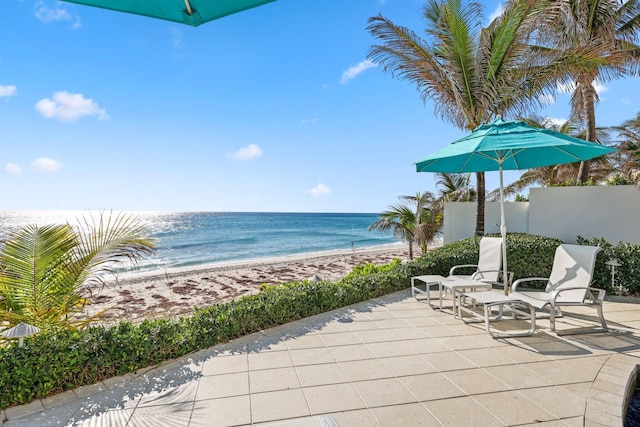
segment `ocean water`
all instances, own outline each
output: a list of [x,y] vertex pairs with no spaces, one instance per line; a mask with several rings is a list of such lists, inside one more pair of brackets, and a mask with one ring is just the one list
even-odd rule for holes
[[[296,254],[346,249],[357,249],[399,242],[391,233],[385,234],[375,231],[368,231],[368,226],[378,219],[378,214],[354,213],[221,213],[186,212],[180,213],[156,212],[134,212],[145,224],[153,237],[157,238],[157,253],[143,260],[134,271],[188,267],[209,264],[266,258]],[[81,218],[97,214],[86,211],[0,211],[0,238],[4,238],[10,230],[29,224],[45,225],[68,222],[74,224]]]

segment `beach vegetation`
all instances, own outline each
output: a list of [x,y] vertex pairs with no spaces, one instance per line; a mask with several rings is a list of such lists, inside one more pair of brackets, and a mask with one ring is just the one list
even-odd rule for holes
[[635,117],[624,122],[621,126],[612,128],[618,133],[620,139],[619,141],[616,161],[614,167],[614,173],[608,179],[613,181],[622,182],[626,184],[632,184],[640,186],[640,112]]
[[[532,185],[548,187],[584,185],[597,185],[605,183],[613,168],[612,157],[608,156],[601,156],[591,161],[590,166],[591,175],[587,181],[579,181],[580,162],[546,166],[525,170],[519,178],[502,189],[505,197],[515,196]],[[527,117],[518,118],[533,127],[550,129],[568,136],[584,139],[586,131],[582,126],[582,122],[576,116],[572,116],[568,120],[560,122],[534,115]],[[597,139],[601,144],[609,145],[611,140],[611,128],[596,128]],[[487,194],[487,201],[500,201],[500,190],[496,189]]]
[[[483,6],[476,2],[466,3],[460,0],[430,0],[423,9],[423,18],[426,24],[423,38],[408,28],[397,25],[382,15],[369,18],[368,32],[380,43],[371,46],[368,57],[393,76],[414,84],[424,102],[432,101],[437,115],[460,128],[470,131],[498,117],[524,113],[541,105],[541,100],[554,95],[558,84],[569,84],[571,70],[575,71],[582,62],[593,59],[581,51],[568,49],[560,55],[546,49],[544,55],[530,42],[538,40],[539,30],[558,10],[556,2],[545,1],[511,0],[505,2],[502,14],[484,28]],[[476,172],[477,211],[475,233],[478,237],[484,235],[484,213],[486,192],[484,172]]]
[[393,204],[379,215],[379,219],[370,225],[368,229],[384,232],[392,231],[394,236],[409,244],[409,260],[414,258],[413,244],[417,243],[421,248],[423,254],[427,252],[428,244],[434,241],[441,231],[443,224],[442,204],[438,202],[433,193],[427,191],[422,193],[418,192],[415,196],[400,196],[399,199],[405,203]]
[[[599,246],[602,248],[602,252],[598,255],[594,272],[594,281],[600,284],[605,284],[603,288],[607,289],[608,293],[621,293],[624,295],[640,296],[640,245],[626,242],[619,242],[615,245],[603,238],[586,238],[582,236],[577,236],[578,243],[582,245]],[[611,282],[611,269],[605,263],[611,259],[619,261],[620,266],[616,267],[615,276],[615,284]]]
[[[436,248],[412,262],[405,263],[395,261],[389,265],[360,267],[339,282],[316,281],[303,281],[265,287],[263,292],[196,310],[192,316],[175,319],[146,320],[139,324],[124,322],[112,327],[91,325],[83,329],[47,330],[28,339],[24,348],[14,344],[0,348],[0,409],[19,404],[84,385],[97,383],[108,378],[133,372],[258,331],[367,300],[370,307],[376,307],[376,297],[409,288],[412,275],[435,274],[447,275],[452,265],[477,263],[480,242],[475,238],[469,238]],[[556,248],[562,242],[558,239],[510,232],[507,236],[508,255],[516,277],[548,277]],[[621,269],[619,280],[636,287],[630,291],[638,292],[640,285],[640,266],[636,261],[640,260],[640,245],[619,244],[614,253],[622,262],[633,260]],[[607,251],[605,256],[600,255],[596,264],[596,286],[606,288],[608,284],[607,267],[600,262],[609,258]],[[350,312],[348,308],[334,312],[333,319],[349,318]],[[602,240],[594,241],[582,239],[581,243],[605,245],[605,251],[612,249]],[[185,367],[184,375],[195,375]]]
[[0,324],[3,329],[12,327],[22,322],[35,326],[43,330],[66,329],[76,329],[98,319],[103,312],[81,320],[73,316],[82,311],[87,304],[92,289],[103,286],[105,277],[116,273],[115,269],[124,262],[136,262],[143,256],[154,253],[154,239],[147,236],[143,224],[133,216],[124,214],[107,215],[102,213],[98,217],[82,218],[75,227],[69,224],[47,225],[28,225],[11,233],[0,245]]
[[477,198],[477,194],[471,183],[471,173],[465,173],[455,174],[453,173],[436,173],[436,187],[438,190],[439,196],[438,198],[441,203],[450,202],[474,202]]
[[[589,141],[602,143],[597,134],[595,111],[595,106],[599,100],[598,89],[607,81],[628,76],[637,76],[640,70],[640,48],[637,44],[640,33],[640,5],[639,1],[599,0],[569,0],[564,2],[558,2],[560,13],[555,14],[540,29],[540,36],[545,40],[545,44],[555,55],[559,54],[571,59],[572,51],[586,51],[592,58],[589,62],[577,61],[571,72],[572,81],[570,85],[564,87],[565,91],[571,93],[571,114],[585,124],[585,134],[583,138]],[[591,161],[580,162],[577,178],[577,182],[585,182],[591,177],[590,170]],[[541,54],[548,55],[547,51],[540,50]]]

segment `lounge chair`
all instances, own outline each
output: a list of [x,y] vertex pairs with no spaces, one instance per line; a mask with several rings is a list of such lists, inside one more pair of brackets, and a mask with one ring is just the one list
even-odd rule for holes
[[[479,255],[478,264],[457,265],[452,267],[449,272],[449,277],[453,276],[465,279],[476,280],[488,283],[498,283],[501,278],[502,246],[502,239],[495,237],[482,237],[479,246]],[[473,268],[476,267],[476,271],[470,275],[466,275],[456,274],[456,270]]]
[[[493,283],[497,284],[501,278],[502,246],[502,238],[484,237],[480,240],[479,249],[479,259],[477,264],[456,265],[450,269],[448,277],[433,275],[414,276],[411,280],[412,295],[416,298],[420,296],[426,296],[427,302],[431,305],[430,296],[431,286],[438,286],[439,309],[442,310],[442,302],[447,293],[451,293],[453,304],[453,314],[457,315],[456,304],[456,293],[462,292],[466,290],[491,290]],[[477,270],[470,275],[456,274],[456,270],[475,268]]]
[[[607,291],[591,287],[596,257],[601,248],[600,247],[563,244],[556,249],[552,270],[549,278],[525,278],[516,280],[513,284],[510,296],[523,301],[538,309],[549,308],[550,329],[555,332],[555,319],[557,315],[562,315],[561,306],[590,306],[596,309],[602,328],[587,332],[600,332],[608,330],[603,314],[602,305]],[[517,289],[521,284],[533,281],[547,281],[545,292],[526,291]]]

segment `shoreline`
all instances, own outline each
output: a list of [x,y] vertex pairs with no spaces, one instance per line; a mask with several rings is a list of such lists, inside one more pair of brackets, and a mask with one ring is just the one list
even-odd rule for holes
[[[181,275],[195,273],[200,271],[215,270],[226,270],[246,267],[249,266],[259,266],[290,261],[296,261],[314,258],[318,258],[338,256],[344,256],[375,252],[381,252],[405,248],[408,255],[408,251],[406,243],[398,242],[351,249],[336,249],[307,252],[302,252],[284,255],[271,256],[258,258],[248,258],[235,260],[221,261],[187,266],[179,267],[159,267],[142,271],[131,271],[119,273],[119,280],[141,280],[152,278],[165,277],[167,274],[172,275]],[[429,245],[434,247],[439,246],[443,243],[439,241]]]
[[[397,258],[403,259],[408,258],[408,246],[404,244],[390,244],[365,248],[304,253],[273,257],[158,270],[120,274],[114,279],[108,279],[105,286],[97,289],[88,289],[90,302],[78,318],[86,318],[106,309],[111,308],[99,322],[108,325],[124,320],[136,323],[145,319],[168,318],[190,315],[196,306],[202,308],[248,295],[258,293],[261,284],[276,284],[304,280],[317,276],[324,280],[336,282],[343,278],[356,266],[370,263],[378,265],[387,264]],[[419,256],[421,250],[417,249],[413,256]],[[430,248],[436,247],[442,242],[435,242]]]

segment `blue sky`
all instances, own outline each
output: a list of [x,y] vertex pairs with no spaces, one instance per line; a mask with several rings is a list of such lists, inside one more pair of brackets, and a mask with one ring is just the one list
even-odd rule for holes
[[[193,28],[164,21],[50,0],[4,0],[0,20],[0,209],[93,209],[176,211],[378,212],[397,201],[397,195],[436,190],[434,174],[415,173],[414,162],[465,134],[434,115],[432,103],[423,104],[413,85],[390,77],[365,59],[373,40],[365,29],[367,19],[379,13],[420,33],[423,27],[421,15],[422,0],[281,0]],[[639,112],[640,88],[636,79],[603,83],[597,118],[599,125],[617,125]],[[562,94],[542,114],[561,119],[568,115],[568,97]],[[487,18],[498,9],[498,1],[484,1]],[[487,189],[497,188],[497,173],[487,173]],[[507,183],[518,177],[518,172],[507,174]]]

